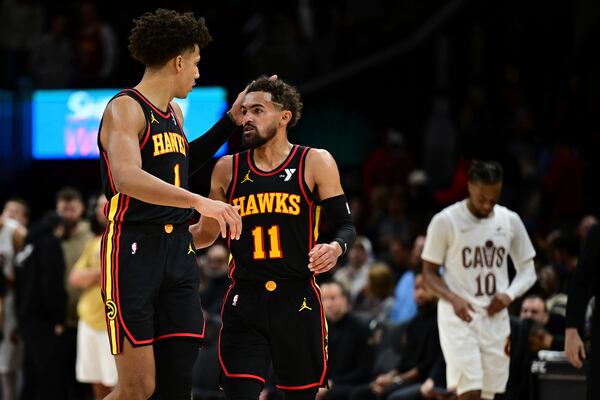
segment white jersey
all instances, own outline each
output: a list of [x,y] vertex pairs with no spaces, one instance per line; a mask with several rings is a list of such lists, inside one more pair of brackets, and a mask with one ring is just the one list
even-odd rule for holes
[[483,308],[487,307],[496,293],[505,293],[509,286],[507,261],[509,254],[516,265],[533,259],[535,251],[520,217],[515,212],[496,204],[487,218],[477,218],[468,209],[466,199],[446,208],[434,216],[428,228],[422,259],[432,263],[444,266],[443,278],[449,289],[474,305]]

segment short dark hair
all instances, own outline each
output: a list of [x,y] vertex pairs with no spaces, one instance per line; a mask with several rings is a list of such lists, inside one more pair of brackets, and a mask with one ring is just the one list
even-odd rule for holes
[[70,201],[77,200],[83,203],[83,197],[81,193],[78,189],[71,187],[64,187],[58,191],[55,197],[56,202],[62,201],[66,201],[68,202]]
[[265,76],[262,76],[248,84],[247,93],[254,92],[262,92],[271,93],[272,101],[275,103],[281,104],[284,110],[289,110],[292,114],[290,122],[288,123],[288,127],[294,127],[300,119],[302,114],[303,105],[300,94],[296,88],[280,79],[272,80]]
[[153,13],[148,12],[140,17],[133,20],[134,25],[129,38],[129,51],[133,58],[147,66],[163,66],[167,61],[188,49],[193,49],[194,44],[198,44],[199,48],[204,48],[212,39],[206,26],[204,18],[196,18],[192,12],[182,13],[167,9],[159,8]]
[[503,179],[503,168],[498,162],[494,161],[484,161],[474,160],[469,168],[468,173],[469,182],[474,183],[480,183],[488,185],[494,184],[501,183]]

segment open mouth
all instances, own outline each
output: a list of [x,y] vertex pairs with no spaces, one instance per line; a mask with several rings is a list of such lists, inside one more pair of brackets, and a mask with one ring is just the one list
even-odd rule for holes
[[250,125],[245,125],[243,131],[244,134],[248,133],[252,133],[256,131],[255,127],[254,127]]

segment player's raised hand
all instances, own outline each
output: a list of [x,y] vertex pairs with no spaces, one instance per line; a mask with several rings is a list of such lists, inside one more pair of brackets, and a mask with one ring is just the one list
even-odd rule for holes
[[[239,93],[236,99],[228,112],[228,114],[233,121],[238,125],[242,125],[243,116],[241,108],[245,96],[247,92],[247,86],[243,91]],[[268,80],[275,80],[279,77],[276,75],[271,75]]]
[[487,309],[488,316],[492,316],[499,312],[510,305],[511,301],[510,297],[503,293],[499,293],[494,296]]
[[469,302],[463,298],[457,295],[452,298],[452,304],[455,314],[462,320],[468,323],[470,323],[472,319],[470,312],[475,312],[475,310]]
[[203,197],[200,197],[198,204],[194,207],[198,212],[204,216],[214,218],[219,224],[222,238],[227,238],[227,225],[229,225],[229,235],[231,239],[239,239],[242,231],[242,224],[241,217],[239,213],[240,207],[238,206],[233,206],[224,202]]
[[308,268],[315,274],[323,273],[328,271],[336,265],[338,257],[343,253],[339,244],[336,241],[335,244],[318,244],[313,247],[308,254],[309,260]]

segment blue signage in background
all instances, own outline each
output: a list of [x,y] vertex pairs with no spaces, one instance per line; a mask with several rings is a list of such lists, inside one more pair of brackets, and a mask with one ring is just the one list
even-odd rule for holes
[[[32,102],[32,158],[37,159],[89,159],[98,158],[97,135],[100,121],[107,102],[119,91],[115,89],[91,89],[89,90],[38,90],[33,93]],[[205,133],[225,112],[227,108],[225,89],[217,87],[207,87],[194,89],[186,99],[176,99],[182,110],[184,117],[184,130],[189,142]],[[215,154],[216,158],[227,153],[227,143]]]

